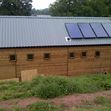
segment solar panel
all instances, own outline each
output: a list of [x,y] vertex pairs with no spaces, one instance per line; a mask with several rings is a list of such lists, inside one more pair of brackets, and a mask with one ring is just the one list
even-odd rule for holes
[[66,26],[66,28],[70,37],[73,39],[73,38],[78,39],[83,38],[81,31],[79,29],[78,25],[75,23],[69,23],[65,24]]
[[81,30],[83,35],[84,35],[84,38],[95,38],[96,36],[90,25],[91,24],[85,23],[80,23],[78,24]]
[[100,23],[92,23],[90,24],[95,33],[98,39],[99,38],[109,37],[107,33],[106,33],[104,29]]
[[111,23],[102,23],[102,24],[109,36],[110,38],[111,36]]

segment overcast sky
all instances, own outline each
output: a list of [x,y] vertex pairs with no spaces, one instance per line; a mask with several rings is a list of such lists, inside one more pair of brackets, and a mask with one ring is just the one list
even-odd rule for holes
[[48,8],[49,4],[54,2],[55,1],[57,0],[33,0],[33,4],[32,2],[33,8],[40,9]]

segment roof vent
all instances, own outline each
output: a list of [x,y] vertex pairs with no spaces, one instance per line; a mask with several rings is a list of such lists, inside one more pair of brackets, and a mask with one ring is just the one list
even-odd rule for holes
[[70,37],[69,37],[65,37],[65,38],[67,42],[72,40],[71,39]]

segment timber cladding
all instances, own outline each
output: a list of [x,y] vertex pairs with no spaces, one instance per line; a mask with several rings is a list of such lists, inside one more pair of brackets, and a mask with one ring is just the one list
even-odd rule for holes
[[[26,48],[8,49],[0,49],[0,79],[9,79],[14,78],[21,77],[21,72],[28,70],[37,70],[39,76],[40,75],[61,75],[72,76],[81,74],[96,73],[107,72],[111,72],[111,46],[81,46],[77,47],[66,47],[40,48]],[[10,61],[9,55],[16,55],[17,59],[16,61]],[[27,54],[33,54],[33,56],[34,56],[32,60],[28,60],[27,58]],[[48,59],[46,59],[44,58],[44,54],[48,54],[50,55]],[[69,57],[69,53],[74,53],[74,57],[72,58]],[[99,57],[96,57],[96,52],[98,52],[100,53]],[[86,52],[86,56],[82,55],[82,52]]]

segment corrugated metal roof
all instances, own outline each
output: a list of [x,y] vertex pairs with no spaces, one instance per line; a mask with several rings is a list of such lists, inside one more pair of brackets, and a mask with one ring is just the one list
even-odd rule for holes
[[111,40],[110,38],[104,39],[105,38],[99,39],[84,39],[80,40],[76,39],[74,40],[66,41],[65,37],[68,37],[68,33],[67,32],[64,24],[67,23],[86,23],[95,22],[104,23],[111,22],[108,18],[100,17],[42,17],[37,17],[29,16],[31,17],[17,16],[0,16],[0,48],[4,48],[19,47],[29,47],[48,46],[57,46],[82,45],[94,45],[111,44]]

